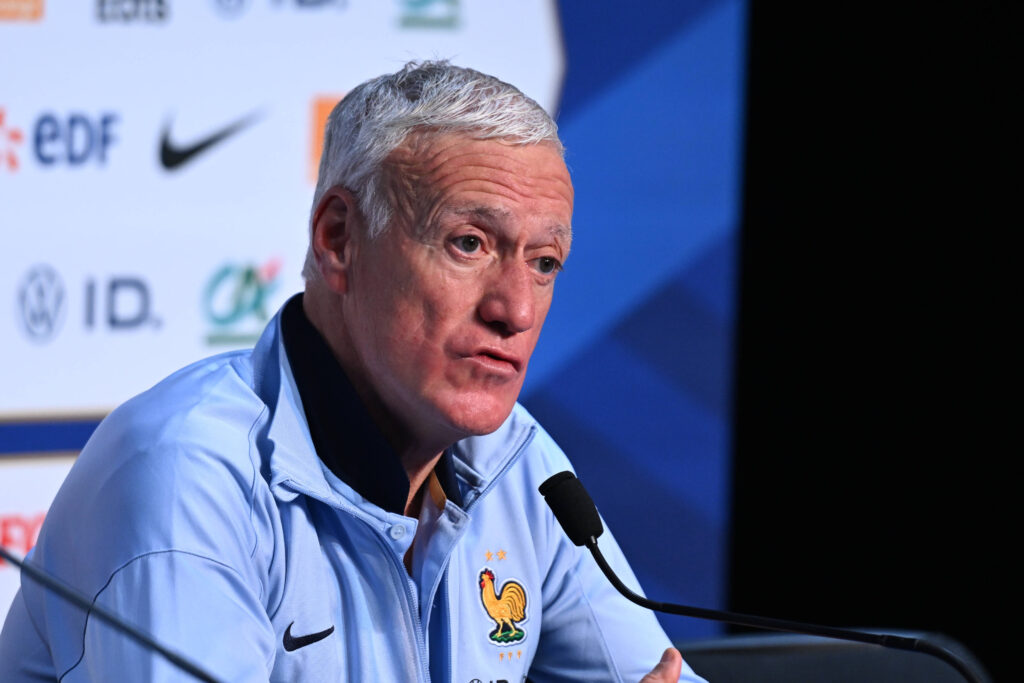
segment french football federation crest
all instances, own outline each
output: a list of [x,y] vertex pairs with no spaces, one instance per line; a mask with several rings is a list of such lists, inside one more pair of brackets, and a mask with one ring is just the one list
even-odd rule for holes
[[495,575],[491,569],[485,567],[480,574],[481,597],[485,611],[496,623],[496,627],[489,635],[490,640],[496,645],[508,645],[523,641],[527,633],[516,624],[526,620],[527,595],[523,586],[515,580],[508,580],[503,583],[499,592],[495,587]]

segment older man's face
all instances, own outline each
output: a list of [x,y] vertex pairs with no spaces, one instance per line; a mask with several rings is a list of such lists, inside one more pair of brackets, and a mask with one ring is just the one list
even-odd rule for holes
[[558,152],[548,144],[520,146],[447,134],[427,141],[412,139],[389,158],[399,210],[384,234],[373,240],[356,236],[348,294],[344,299],[347,333],[359,367],[354,370],[365,398],[367,389],[409,439],[432,442],[495,431],[507,417],[518,397],[530,358],[551,302],[555,278],[569,251],[573,192],[568,172]]

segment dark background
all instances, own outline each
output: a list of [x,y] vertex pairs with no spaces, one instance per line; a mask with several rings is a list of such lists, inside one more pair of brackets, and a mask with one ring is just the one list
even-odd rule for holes
[[1019,72],[1010,70],[1011,31],[1019,31],[1018,13],[1008,4],[939,3],[895,10],[890,5],[753,3],[751,7],[745,186],[735,409],[735,464],[730,606],[735,610],[838,625],[923,629],[944,632],[970,646],[997,680],[1010,680],[1009,626],[998,618],[1017,588],[1004,577],[1020,532],[1012,533],[1008,509],[1015,487],[1009,462],[1020,452],[1010,433],[1009,402],[1017,393],[1011,370],[1007,324],[1020,310],[1010,291],[1010,172],[1016,165],[1008,99],[1020,86]]

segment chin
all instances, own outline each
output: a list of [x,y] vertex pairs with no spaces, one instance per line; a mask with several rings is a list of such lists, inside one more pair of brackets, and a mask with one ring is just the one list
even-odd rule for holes
[[498,399],[492,396],[484,398],[475,397],[475,400],[461,401],[451,407],[446,413],[449,422],[462,437],[490,434],[500,428],[511,412],[515,404],[515,399]]

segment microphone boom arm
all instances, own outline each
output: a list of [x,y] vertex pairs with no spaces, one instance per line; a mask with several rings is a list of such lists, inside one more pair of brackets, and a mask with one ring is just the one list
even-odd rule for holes
[[616,589],[631,601],[645,608],[677,615],[722,621],[742,626],[827,637],[836,639],[874,644],[896,649],[925,653],[939,658],[952,666],[972,683],[983,683],[967,665],[951,652],[923,639],[887,634],[880,634],[739,613],[653,601],[631,591],[614,572],[599,549],[596,538],[592,537],[584,543],[603,572]]
[[588,547],[602,571],[615,588],[629,600],[645,608],[666,613],[724,622],[750,627],[811,635],[878,645],[891,648],[923,653],[939,658],[952,666],[971,683],[983,683],[982,678],[961,659],[948,650],[923,639],[880,633],[874,633],[696,607],[654,601],[634,593],[616,575],[598,548],[597,539],[603,532],[603,526],[595,505],[587,492],[572,472],[563,471],[549,477],[539,488],[555,517],[568,537],[575,545]]

